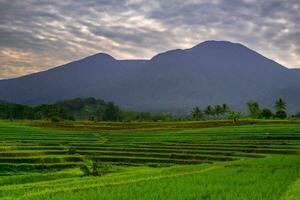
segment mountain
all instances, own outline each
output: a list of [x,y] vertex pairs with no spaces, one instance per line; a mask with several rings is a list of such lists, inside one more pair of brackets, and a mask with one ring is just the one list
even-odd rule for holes
[[[110,99],[117,99],[117,95],[121,94],[123,98],[121,103],[128,105],[133,108],[143,109],[146,107],[151,110],[160,111],[166,111],[185,112],[195,105],[199,105],[204,106],[210,104],[217,104],[227,102],[237,109],[241,110],[249,99],[260,100],[271,94],[272,91],[298,84],[299,77],[295,76],[286,68],[273,61],[266,58],[242,45],[228,42],[223,42],[209,41],[200,44],[190,49],[169,51],[153,57],[133,79],[119,87],[114,88],[113,91],[118,91]],[[274,102],[261,102],[268,105]]]
[[119,61],[108,55],[100,53],[68,64],[45,71],[13,79],[5,80],[0,80],[0,99],[9,102],[33,105],[45,103],[53,103],[59,100],[69,99],[77,97],[94,97],[92,96],[100,97],[103,92],[108,91],[110,87],[114,86],[124,80],[131,79],[129,78],[139,71],[139,66],[144,64],[147,61],[141,60],[127,60]]
[[157,55],[149,60],[117,60],[107,54],[99,54],[43,72],[14,79],[0,81],[0,99],[11,102],[30,104],[50,103],[58,100],[77,97],[86,97],[91,96],[114,102],[123,107],[140,111],[159,111],[177,113],[187,113],[195,105],[205,106],[211,104],[228,103],[234,108],[241,111],[245,110],[245,103],[251,99],[256,100],[264,106],[272,106],[275,99],[282,96],[286,97],[290,112],[300,111],[300,95],[293,97],[293,93],[300,87],[300,71],[288,69],[281,65],[240,44],[223,41],[207,41],[188,49],[180,49],[168,51]]

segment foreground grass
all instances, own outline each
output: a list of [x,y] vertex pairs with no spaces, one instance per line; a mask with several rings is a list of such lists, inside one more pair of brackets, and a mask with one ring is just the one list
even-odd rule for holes
[[[296,123],[289,123],[285,122],[263,125],[223,126],[211,128],[168,129],[145,130],[141,127],[134,129],[126,129],[127,124],[123,124],[123,129],[116,131],[86,128],[79,131],[75,128],[67,131],[60,127],[52,127],[45,128],[28,126],[27,122],[0,122],[0,199],[7,199],[109,199],[212,199],[261,200],[276,199],[287,200],[300,199],[300,158],[299,154],[300,132],[300,125]],[[99,176],[93,176],[86,174],[82,167],[90,167],[92,161],[108,166],[109,170]],[[170,124],[161,124],[165,128],[170,128]],[[82,122],[77,125],[84,126]]]
[[23,198],[36,199],[107,199],[204,199],[226,199],[231,200],[264,199],[280,199],[280,197],[286,199],[285,194],[290,185],[294,185],[294,182],[299,178],[300,172],[299,167],[300,161],[298,157],[292,156],[285,157],[283,156],[274,156],[268,158],[257,160],[250,159],[226,164],[222,164],[218,163],[204,166],[180,166],[158,169],[136,169],[133,176],[126,176],[127,172],[119,173],[105,177],[99,178],[99,180],[89,185],[89,181],[79,184],[75,181],[73,186],[69,188],[65,187],[55,189],[56,193],[50,190],[44,193],[29,193]]

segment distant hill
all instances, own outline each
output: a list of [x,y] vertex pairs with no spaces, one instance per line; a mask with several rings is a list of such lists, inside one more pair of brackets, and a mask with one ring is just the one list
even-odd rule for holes
[[204,106],[211,104],[229,103],[234,109],[243,111],[248,100],[253,99],[265,106],[272,106],[275,99],[281,96],[287,100],[290,112],[298,112],[300,108],[300,95],[292,95],[299,91],[300,83],[300,71],[296,69],[288,69],[250,49],[240,44],[223,41],[207,41],[189,49],[168,51],[157,55],[149,60],[117,60],[107,54],[99,54],[77,61],[46,71],[18,78],[0,81],[0,99],[10,102],[24,103],[30,105],[34,104],[49,103],[59,100],[77,97],[87,97],[91,96],[114,102],[123,107],[140,111],[153,111],[177,113],[188,113],[194,105]]

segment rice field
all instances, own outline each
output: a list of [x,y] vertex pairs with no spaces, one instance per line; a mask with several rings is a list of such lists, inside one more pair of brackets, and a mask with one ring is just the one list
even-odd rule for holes
[[300,199],[300,157],[299,153],[300,135],[300,124],[290,123],[282,123],[233,126],[226,126],[203,128],[190,128],[188,124],[179,128],[163,129],[163,123],[159,125],[162,129],[145,130],[141,127],[128,129],[110,130],[98,128],[86,129],[68,129],[56,127],[37,127],[24,123],[1,121],[0,126],[0,199],[131,199],[223,199],[237,199],[278,199],[285,200]]

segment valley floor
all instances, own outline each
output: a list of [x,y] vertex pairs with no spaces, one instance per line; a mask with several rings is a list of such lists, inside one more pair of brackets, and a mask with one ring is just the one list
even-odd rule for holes
[[[202,199],[255,200],[259,199],[264,200],[272,199],[287,200],[300,199],[300,156],[299,152],[300,138],[300,124],[286,122],[235,126],[225,126],[205,128],[176,128],[161,124],[159,129],[139,127],[135,129],[126,128],[124,123],[118,130],[91,128],[67,128],[63,126],[49,124],[44,127],[37,127],[45,122],[13,122],[1,121],[0,129],[0,199],[9,199],[110,199]],[[106,127],[115,127],[109,122]]]

